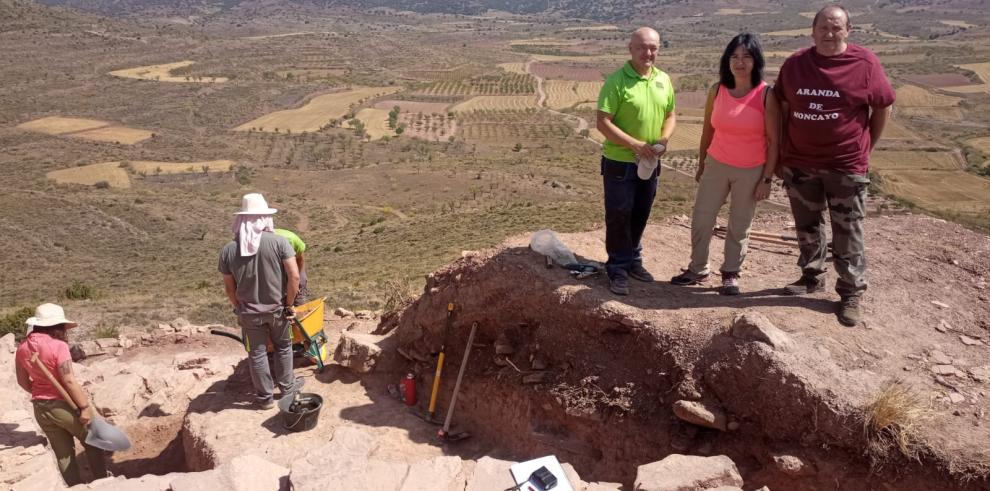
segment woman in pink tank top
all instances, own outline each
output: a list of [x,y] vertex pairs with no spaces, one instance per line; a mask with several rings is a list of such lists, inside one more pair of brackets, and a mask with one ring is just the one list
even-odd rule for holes
[[692,219],[692,244],[691,261],[687,269],[670,280],[672,284],[685,286],[706,282],[710,274],[709,261],[709,246],[717,216],[723,203],[729,198],[729,218],[727,227],[723,262],[720,270],[722,282],[719,292],[724,295],[738,295],[740,271],[746,254],[750,229],[757,202],[768,197],[778,154],[779,110],[777,101],[762,78],[765,62],[757,35],[744,32],[732,38],[720,60],[720,81],[709,90],[699,154],[699,165],[695,180],[699,183]]

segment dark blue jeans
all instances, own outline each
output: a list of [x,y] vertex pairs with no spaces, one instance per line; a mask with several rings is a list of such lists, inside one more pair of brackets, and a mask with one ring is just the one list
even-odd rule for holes
[[601,174],[603,178],[604,192],[607,262],[605,267],[610,278],[618,274],[627,275],[629,270],[634,263],[641,262],[641,246],[640,241],[651,211],[656,194],[660,169],[659,165],[649,180],[642,180],[637,177],[637,164],[615,161],[603,157],[601,163]]

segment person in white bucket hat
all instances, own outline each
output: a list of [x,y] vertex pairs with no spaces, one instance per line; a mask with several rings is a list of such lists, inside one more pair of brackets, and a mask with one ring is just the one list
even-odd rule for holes
[[[58,468],[68,486],[82,483],[78,464],[76,460],[74,438],[82,441],[94,481],[107,476],[104,451],[84,443],[89,431],[87,427],[94,416],[93,408],[72,370],[72,360],[67,342],[67,330],[77,327],[77,323],[66,319],[63,308],[56,304],[46,303],[36,307],[35,315],[25,322],[32,330],[18,347],[15,356],[16,378],[19,386],[30,393],[36,421],[46,436],[56,456]],[[52,384],[39,366],[39,361],[62,386],[79,411],[73,409],[56,386]],[[38,362],[33,361],[36,354]]]
[[[300,277],[294,250],[288,240],[274,233],[273,215],[278,211],[269,207],[262,194],[252,193],[243,197],[240,211],[236,212],[232,227],[233,239],[223,247],[220,253],[218,270],[223,276],[225,291],[241,326],[245,347],[249,354],[249,362],[252,381],[256,394],[256,404],[263,409],[274,408],[274,390],[276,383],[284,396],[300,388],[302,380],[293,377],[290,319],[294,314],[292,307],[299,291]],[[267,355],[269,338],[274,348],[274,379]]]

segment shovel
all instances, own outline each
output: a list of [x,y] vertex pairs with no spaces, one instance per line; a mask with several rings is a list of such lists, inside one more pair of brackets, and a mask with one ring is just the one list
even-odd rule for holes
[[438,438],[443,442],[455,442],[471,437],[468,432],[451,433],[450,429],[454,411],[463,376],[466,370],[468,359],[473,346],[473,342],[478,325],[475,321],[471,328],[461,365],[458,374],[450,403],[442,429],[438,431]]
[[[97,416],[92,419],[88,427],[88,431],[85,443],[94,447],[111,452],[126,451],[131,447],[131,443],[124,432]],[[58,391],[74,411],[78,411],[78,407],[64,388],[39,359],[38,354],[34,353],[30,361],[35,364]]]

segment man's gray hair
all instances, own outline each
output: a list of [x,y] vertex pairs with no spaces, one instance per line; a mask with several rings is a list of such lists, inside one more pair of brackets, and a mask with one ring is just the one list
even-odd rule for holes
[[842,5],[837,3],[835,3],[826,6],[820,9],[815,15],[813,19],[812,27],[815,28],[821,16],[825,14],[828,11],[834,10],[838,10],[842,12],[846,18],[846,26],[847,30],[851,30],[852,27],[851,22],[851,18],[848,9]]

